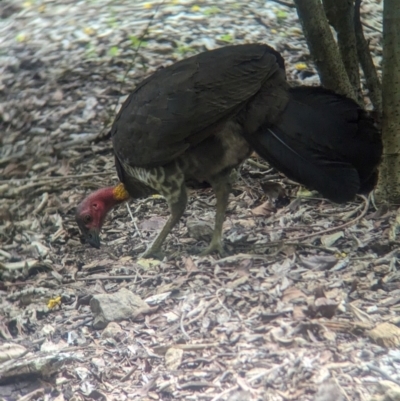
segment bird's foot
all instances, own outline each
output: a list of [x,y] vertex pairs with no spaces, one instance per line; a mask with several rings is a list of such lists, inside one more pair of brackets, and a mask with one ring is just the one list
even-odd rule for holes
[[151,258],[155,259],[162,260],[164,259],[165,255],[160,249],[154,249],[151,247],[150,247],[138,258],[142,259],[141,258],[147,259]]
[[218,240],[220,241],[211,241],[210,245],[199,254],[199,256],[206,256],[216,252],[219,253],[220,256],[223,257],[227,254],[226,253],[223,248],[223,245],[222,241]]

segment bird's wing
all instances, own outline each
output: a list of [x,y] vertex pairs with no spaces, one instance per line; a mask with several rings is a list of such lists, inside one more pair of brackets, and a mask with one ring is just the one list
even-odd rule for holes
[[[277,52],[264,44],[230,46],[203,53],[176,63],[168,67],[159,70],[140,84],[124,103],[113,124],[112,135],[114,150],[121,161],[133,166],[149,167],[166,164],[185,152],[191,145],[200,141],[215,132],[214,127],[244,107],[249,100],[259,91],[264,82],[280,70],[284,70],[283,58]],[[280,74],[279,79],[284,80],[284,74]]]
[[363,182],[373,174],[379,161],[382,150],[382,145],[379,132],[372,122],[355,102],[325,89],[316,87],[299,87],[290,89],[291,98],[276,124],[264,126],[255,133],[246,137],[256,151],[272,165],[292,179],[319,191],[326,197],[336,202],[345,202],[351,200],[363,187]]
[[379,164],[382,151],[382,142],[380,132],[375,126],[373,121],[357,103],[350,99],[323,88],[315,87],[300,87],[291,89],[290,93],[293,100],[285,112],[287,116],[283,118],[279,128],[288,133],[295,133],[292,140],[301,142],[300,147],[306,146],[314,156],[326,161],[333,161],[346,162],[352,165],[358,172],[361,182],[369,176],[373,167]]

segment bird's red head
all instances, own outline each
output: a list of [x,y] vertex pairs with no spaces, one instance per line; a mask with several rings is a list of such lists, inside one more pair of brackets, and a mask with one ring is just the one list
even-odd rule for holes
[[121,182],[118,186],[99,189],[91,194],[82,201],[77,208],[75,218],[78,225],[86,241],[92,246],[96,248],[100,248],[100,231],[106,216],[111,209],[117,205],[129,199],[129,195]]

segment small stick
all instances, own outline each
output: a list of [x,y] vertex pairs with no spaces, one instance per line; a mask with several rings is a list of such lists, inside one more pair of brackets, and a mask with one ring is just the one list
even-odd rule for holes
[[143,238],[141,231],[140,231],[134,218],[132,212],[128,203],[126,203],[126,206],[129,214],[134,225],[136,231],[141,239]]

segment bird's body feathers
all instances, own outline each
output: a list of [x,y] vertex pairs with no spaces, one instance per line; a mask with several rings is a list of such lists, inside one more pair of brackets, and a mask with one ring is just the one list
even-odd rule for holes
[[[261,43],[227,47],[199,54],[157,71],[141,83],[126,100],[114,121],[111,132],[118,176],[131,197],[135,198],[160,192],[167,200],[171,211],[171,217],[146,254],[150,256],[158,253],[166,236],[182,215],[187,201],[185,183],[190,182],[208,182],[216,192],[217,206],[215,230],[207,252],[222,251],[221,232],[230,189],[229,173],[247,158],[253,150],[289,177],[320,192],[333,201],[342,202],[352,199],[360,191],[372,189],[376,179],[376,171],[382,151],[381,138],[373,123],[355,102],[325,89],[313,87],[290,88],[286,81],[283,58],[273,49]],[[81,226],[87,215],[77,219]]]

